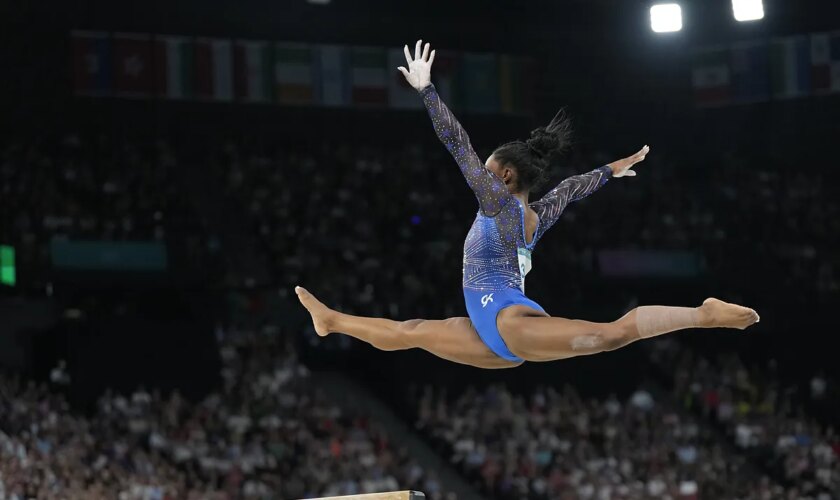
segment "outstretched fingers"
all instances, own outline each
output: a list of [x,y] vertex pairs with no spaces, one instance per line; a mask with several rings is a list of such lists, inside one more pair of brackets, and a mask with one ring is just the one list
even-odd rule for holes
[[432,63],[434,59],[435,51],[431,50],[429,42],[423,45],[422,39],[416,42],[413,58],[408,45],[403,46],[407,64],[396,68],[400,71],[412,87],[419,91],[431,84],[430,72]]
[[430,49],[430,43],[422,44],[422,40],[417,40],[415,47],[414,56],[412,57],[409,47],[404,44],[404,53],[406,60],[409,65],[413,62],[419,60],[430,64],[434,61],[435,51]]

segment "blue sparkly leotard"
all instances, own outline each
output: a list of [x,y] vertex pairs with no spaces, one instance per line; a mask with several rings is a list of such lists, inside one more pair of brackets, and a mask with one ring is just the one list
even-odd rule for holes
[[611,176],[611,168],[604,166],[584,174],[573,176],[564,180],[539,200],[528,205],[538,214],[538,224],[531,243],[526,240],[524,219],[526,207],[510,194],[503,181],[486,168],[473,149],[467,134],[441,99],[432,84],[420,91],[438,137],[456,161],[479,203],[479,210],[465,241],[463,263],[463,288],[468,314],[482,341],[500,357],[513,361],[523,361],[507,348],[496,327],[496,317],[499,311],[512,305],[525,305],[544,312],[542,308],[524,295],[524,279],[531,267],[531,253],[536,243],[557,220],[569,202],[580,200],[604,185]]

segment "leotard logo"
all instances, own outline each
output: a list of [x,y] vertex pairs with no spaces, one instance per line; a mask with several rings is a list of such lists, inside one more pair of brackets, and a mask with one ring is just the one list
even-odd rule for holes
[[482,307],[486,307],[489,302],[493,302],[493,293],[491,293],[481,297],[481,299]]

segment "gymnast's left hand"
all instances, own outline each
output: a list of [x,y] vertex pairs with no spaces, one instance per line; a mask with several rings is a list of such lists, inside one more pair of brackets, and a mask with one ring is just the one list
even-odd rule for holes
[[633,155],[611,163],[607,165],[611,168],[613,177],[635,176],[637,173],[631,168],[636,164],[644,160],[647,154],[650,150],[649,146],[645,145],[642,149]]
[[408,69],[402,66],[397,68],[405,77],[409,84],[419,92],[431,83],[430,74],[435,55],[435,50],[430,51],[430,44],[426,43],[424,48],[421,40],[418,40],[416,43],[414,56],[413,59],[407,45],[404,46],[404,51],[408,65]]

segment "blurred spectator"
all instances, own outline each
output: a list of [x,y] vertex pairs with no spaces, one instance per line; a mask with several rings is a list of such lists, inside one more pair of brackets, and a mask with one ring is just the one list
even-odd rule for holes
[[821,400],[825,396],[826,388],[826,380],[822,375],[818,374],[811,379],[810,384],[810,394],[812,399],[817,400]]
[[514,394],[503,386],[495,385],[480,390],[470,389],[460,394],[450,395],[444,390],[425,387],[418,396],[416,427],[443,447],[450,457],[488,496],[499,499],[588,498],[599,499],[622,498],[769,498],[781,491],[779,487],[754,477],[739,457],[730,455],[718,442],[715,435],[694,420],[657,401],[650,392],[640,388],[623,404],[615,395],[603,400],[582,398],[568,385],[563,390],[541,387],[528,394]]
[[[460,278],[462,243],[477,205],[454,164],[442,146],[434,142],[419,144],[413,138],[411,143],[368,145],[327,142],[301,145],[279,145],[230,140],[202,160],[226,184],[228,195],[244,207],[274,266],[274,281],[282,288],[305,282],[325,300],[343,309],[375,316],[404,317],[443,317],[461,314]],[[769,159],[758,166],[732,153],[719,153],[715,159],[680,156],[680,169],[669,168],[675,161],[666,150],[645,160],[645,182],[611,187],[567,210],[552,234],[565,234],[545,242],[554,258],[539,260],[540,281],[551,283],[561,279],[566,285],[566,300],[584,301],[583,286],[596,268],[597,250],[614,248],[700,251],[707,274],[715,277],[719,294],[731,288],[741,294],[764,288],[768,279],[766,269],[774,269],[773,284],[801,291],[791,301],[840,293],[840,253],[836,252],[840,221],[840,193],[819,171],[797,172],[786,169],[782,159]],[[612,158],[600,152],[580,151],[552,169],[552,182],[595,167]],[[634,217],[610,217],[615,205],[633,207]],[[480,153],[491,149],[478,143]]]
[[140,387],[128,397],[109,391],[100,398],[95,413],[89,417],[73,414],[63,397],[50,392],[43,386],[14,377],[0,377],[0,391],[4,396],[0,409],[0,498],[106,498],[139,499],[190,498],[225,499],[244,498],[279,499],[339,495],[411,488],[422,490],[432,499],[443,499],[445,490],[433,473],[426,471],[402,449],[395,446],[382,428],[362,415],[348,414],[325,398],[309,381],[309,373],[289,346],[277,346],[277,337],[248,331],[227,331],[221,342],[223,388],[193,404],[175,392],[167,397]]
[[60,388],[64,388],[69,385],[71,380],[68,372],[67,371],[66,360],[60,359],[56,367],[51,370],[50,375],[50,381],[54,387]]
[[[788,486],[788,495],[796,494],[798,498],[840,498],[840,439],[834,426],[821,424],[797,403],[795,388],[779,381],[773,361],[764,366],[747,367],[735,353],[723,353],[712,361],[680,347],[677,342],[657,342],[654,358],[669,372],[675,373],[674,393],[685,400],[687,407],[701,412],[720,426],[736,446],[769,470],[784,484]],[[817,394],[823,394],[827,383],[820,374],[812,379],[811,387],[817,385]],[[711,399],[707,394],[716,394]]]
[[210,252],[202,219],[192,208],[176,174],[178,167],[176,156],[165,141],[124,139],[104,132],[91,135],[69,133],[61,138],[44,137],[4,144],[0,150],[0,212],[2,219],[0,239],[17,246],[18,265],[29,280],[21,285],[42,287],[48,280],[50,266],[49,245],[53,239],[89,239],[113,241],[136,240],[166,241],[183,247],[191,256],[183,260],[209,263]]

